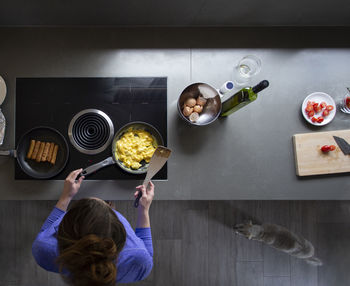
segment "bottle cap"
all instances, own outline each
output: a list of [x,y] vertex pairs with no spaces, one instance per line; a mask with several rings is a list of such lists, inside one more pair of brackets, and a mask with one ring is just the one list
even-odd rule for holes
[[223,95],[232,91],[234,87],[234,85],[232,81],[228,81],[224,83],[219,90],[220,94],[222,94]]

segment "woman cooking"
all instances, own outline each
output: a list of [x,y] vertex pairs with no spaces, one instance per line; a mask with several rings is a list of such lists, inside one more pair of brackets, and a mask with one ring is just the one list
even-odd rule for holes
[[148,276],[153,266],[153,250],[149,214],[149,210],[154,194],[154,184],[150,182],[147,189],[143,186],[138,186],[134,195],[137,196],[138,192],[142,192],[138,212],[135,232],[126,219],[103,200],[96,198],[88,198],[79,200],[73,203],[67,212],[67,208],[72,198],[77,194],[84,177],[75,180],[82,169],[78,169],[70,173],[66,179],[61,197],[49,216],[44,223],[32,246],[32,253],[37,263],[46,270],[61,273],[65,281],[74,286],[87,285],[106,286],[113,285],[117,282],[124,283],[142,280]]

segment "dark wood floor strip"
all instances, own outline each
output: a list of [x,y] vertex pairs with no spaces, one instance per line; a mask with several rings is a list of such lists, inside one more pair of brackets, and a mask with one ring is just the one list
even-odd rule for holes
[[[346,286],[350,280],[350,272],[347,268],[350,264],[350,201],[345,201],[154,201],[151,210],[151,221],[154,244],[154,269],[145,281],[126,285],[150,286],[157,285],[210,286],[214,285],[231,286],[327,286],[331,285]],[[31,244],[45,219],[55,204],[55,201],[0,201],[0,286],[42,285],[61,286],[65,285],[59,275],[47,272],[36,265],[31,253]],[[259,242],[251,241],[235,234],[232,229],[233,225],[247,219],[281,224],[298,233],[313,242],[317,256],[323,260],[324,265],[318,268],[314,267],[299,259],[288,256]],[[115,206],[133,225],[136,220],[136,213],[131,201],[117,201]]]

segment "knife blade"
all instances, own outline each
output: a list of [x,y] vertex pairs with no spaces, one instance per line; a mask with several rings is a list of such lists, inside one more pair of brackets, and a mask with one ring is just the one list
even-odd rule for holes
[[339,147],[343,153],[345,155],[349,155],[350,153],[350,145],[346,140],[342,138],[337,136],[333,136],[334,139]]

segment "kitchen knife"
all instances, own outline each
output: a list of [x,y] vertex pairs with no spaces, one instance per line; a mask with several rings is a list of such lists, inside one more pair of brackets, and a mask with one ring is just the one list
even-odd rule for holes
[[339,147],[343,153],[345,155],[349,155],[350,153],[350,144],[344,139],[340,137],[334,136],[333,137]]

